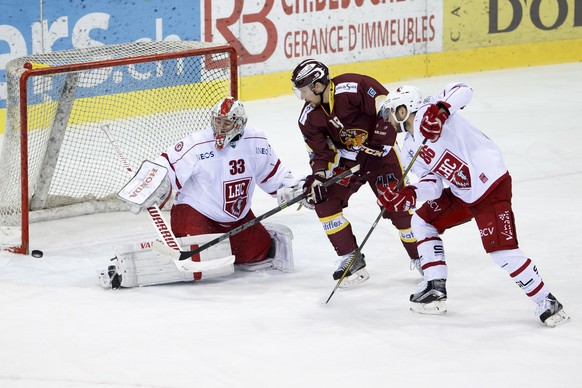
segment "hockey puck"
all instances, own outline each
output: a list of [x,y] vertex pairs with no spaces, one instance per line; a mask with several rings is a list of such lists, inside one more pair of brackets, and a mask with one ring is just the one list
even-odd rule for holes
[[43,252],[40,250],[33,250],[31,253],[32,256],[36,258],[42,258],[43,256]]

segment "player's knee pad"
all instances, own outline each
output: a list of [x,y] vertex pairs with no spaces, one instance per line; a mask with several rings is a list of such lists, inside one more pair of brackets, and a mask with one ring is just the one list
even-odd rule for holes
[[292,246],[293,233],[289,228],[281,224],[269,223],[263,223],[264,227],[268,231],[272,238],[275,246],[274,252],[272,253],[273,263],[273,267],[283,272],[293,272],[294,268],[294,262]]
[[263,223],[263,225],[271,237],[273,242],[270,250],[266,259],[258,262],[237,265],[237,269],[245,271],[254,271],[270,269],[275,269],[284,272],[293,272],[294,268],[294,263],[292,245],[293,233],[289,228],[281,224],[269,223]]

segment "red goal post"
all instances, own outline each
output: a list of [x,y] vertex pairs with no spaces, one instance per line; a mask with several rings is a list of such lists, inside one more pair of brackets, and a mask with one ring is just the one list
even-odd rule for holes
[[0,158],[0,248],[27,255],[29,248],[29,223],[98,212],[127,210],[127,206],[118,200],[116,194],[127,180],[127,176],[101,127],[107,125],[132,166],[138,167],[143,160],[154,158],[167,148],[191,132],[209,128],[211,107],[223,97],[238,95],[238,73],[237,54],[232,46],[204,42],[175,41],[171,42],[138,42],[71,50],[28,56],[10,61],[5,68],[8,87],[6,125]]

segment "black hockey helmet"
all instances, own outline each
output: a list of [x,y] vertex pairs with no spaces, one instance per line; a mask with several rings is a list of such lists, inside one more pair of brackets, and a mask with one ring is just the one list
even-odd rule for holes
[[312,89],[315,82],[319,82],[326,86],[329,84],[329,68],[322,63],[313,59],[306,59],[299,64],[293,71],[291,80],[295,88],[301,88],[308,85]]

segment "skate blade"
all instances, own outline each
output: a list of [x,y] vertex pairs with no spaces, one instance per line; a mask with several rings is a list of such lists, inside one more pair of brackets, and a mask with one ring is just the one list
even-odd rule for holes
[[429,303],[417,303],[411,302],[410,310],[416,313],[430,315],[438,315],[443,314],[447,312],[446,304],[445,301],[436,301]]
[[347,288],[351,288],[360,284],[364,282],[370,278],[369,273],[363,268],[362,268],[350,276],[345,278],[339,286],[339,288],[345,289]]
[[545,322],[542,322],[546,325],[553,328],[561,325],[566,323],[570,321],[570,318],[566,312],[562,309],[555,314],[547,318]]

